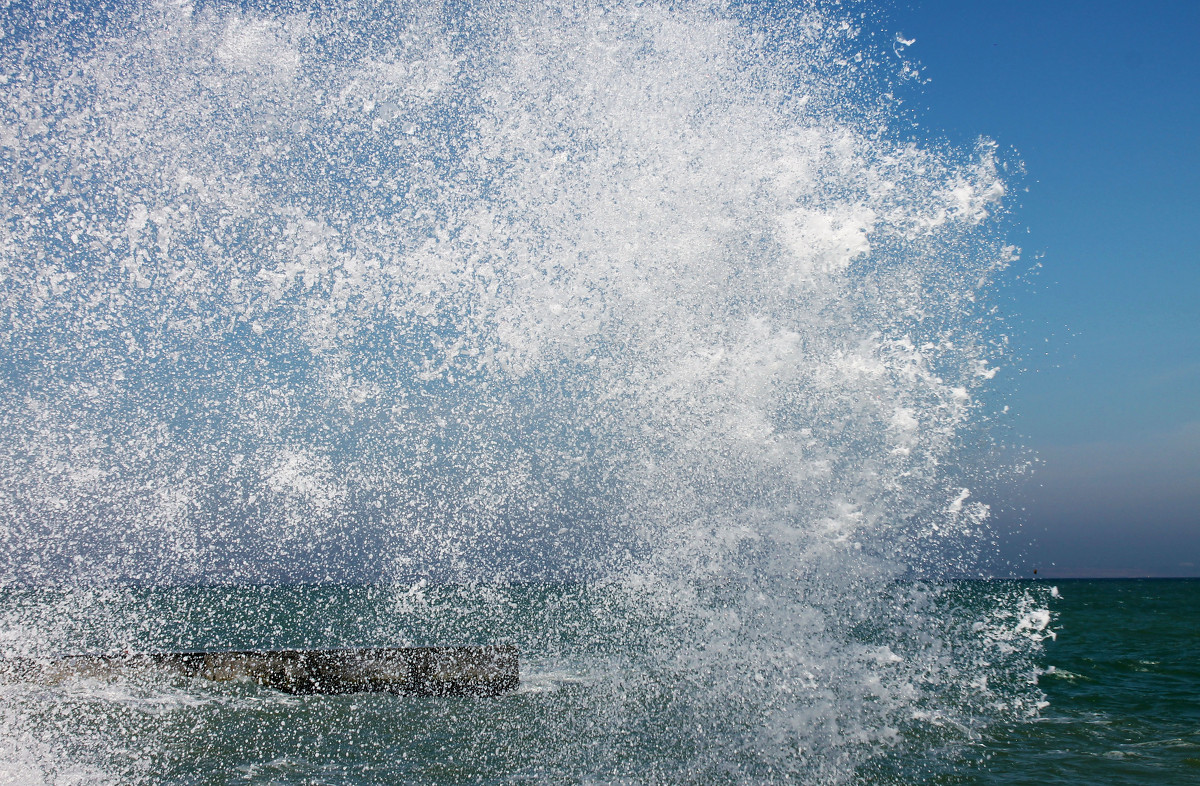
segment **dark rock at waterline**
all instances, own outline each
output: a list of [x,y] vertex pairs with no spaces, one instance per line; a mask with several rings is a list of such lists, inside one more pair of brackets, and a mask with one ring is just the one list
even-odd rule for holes
[[216,681],[247,680],[292,694],[341,694],[371,691],[430,696],[494,696],[516,689],[519,683],[518,648],[511,645],[375,648],[312,650],[135,653],[116,655],[79,655],[40,659],[11,659],[0,662],[0,673],[23,680],[54,683],[71,677],[109,677],[140,670],[165,670]]

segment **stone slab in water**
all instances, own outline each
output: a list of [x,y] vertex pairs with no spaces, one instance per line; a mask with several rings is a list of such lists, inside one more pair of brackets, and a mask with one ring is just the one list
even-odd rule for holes
[[432,696],[494,696],[516,689],[519,683],[518,649],[510,644],[481,646],[372,648],[309,650],[138,653],[117,655],[78,655],[47,659],[12,659],[1,670],[20,679],[41,682],[55,682],[74,677],[110,677],[139,670],[158,669],[218,681],[245,679],[292,694],[340,694],[371,691]]

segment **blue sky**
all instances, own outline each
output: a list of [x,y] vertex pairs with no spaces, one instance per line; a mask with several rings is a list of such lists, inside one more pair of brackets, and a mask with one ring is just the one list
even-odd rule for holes
[[1200,4],[1175,2],[1123,3],[1068,0],[965,3],[958,0],[915,0],[892,9],[889,23],[907,38],[917,39],[907,53],[920,63],[926,83],[916,99],[924,134],[963,145],[982,135],[992,138],[1026,165],[1028,193],[1018,193],[1014,239],[1023,249],[1023,267],[1041,263],[1037,276],[1010,289],[1012,311],[1026,352],[1016,366],[1024,371],[1001,384],[1016,386],[1012,401],[1020,441],[1037,452],[1040,469],[1027,482],[1015,484],[997,503],[999,525],[1012,534],[1007,552],[1019,574],[1038,569],[1040,575],[1200,575],[1200,259],[1195,238],[1200,225],[1200,46]]

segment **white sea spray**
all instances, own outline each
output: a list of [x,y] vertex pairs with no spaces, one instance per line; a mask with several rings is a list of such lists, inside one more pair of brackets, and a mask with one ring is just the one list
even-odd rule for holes
[[[990,141],[960,152],[906,137],[892,93],[914,73],[902,60],[890,65],[843,12],[807,5],[786,13],[750,5],[522,3],[280,11],[161,2],[81,22],[50,14],[70,33],[60,38],[17,23],[1,63],[0,311],[8,347],[0,414],[0,544],[7,583],[395,580],[397,613],[428,608],[425,587],[455,581],[476,588],[538,578],[587,578],[610,592],[607,608],[627,618],[630,652],[612,680],[594,683],[589,715],[558,718],[555,751],[531,777],[547,781],[631,778],[630,745],[653,779],[834,782],[871,777],[890,749],[929,749],[969,738],[992,717],[1024,714],[1038,694],[1007,682],[1051,628],[1042,598],[998,596],[980,618],[960,619],[945,589],[913,579],[971,570],[945,557],[984,542],[989,511],[955,475],[961,434],[981,417],[980,395],[1005,357],[988,295],[1017,252],[1003,241],[1005,165]],[[61,652],[75,610],[32,622],[14,618],[9,647]],[[159,622],[124,600],[107,647]],[[626,737],[675,723],[673,754]]]

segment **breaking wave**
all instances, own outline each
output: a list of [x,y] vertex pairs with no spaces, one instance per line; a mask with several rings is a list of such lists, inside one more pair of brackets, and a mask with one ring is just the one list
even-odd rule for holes
[[[613,615],[589,643],[623,662],[555,723],[556,752],[523,777],[544,781],[815,782],[885,778],[897,751],[961,750],[987,720],[1036,710],[1027,663],[1046,627],[1037,598],[998,590],[980,605],[929,579],[971,571],[972,548],[987,541],[988,510],[959,481],[963,433],[992,416],[981,397],[1006,349],[990,295],[1017,252],[1004,242],[1005,172],[993,144],[960,151],[913,137],[897,96],[914,89],[902,39],[880,45],[863,18],[819,5],[523,2],[492,4],[297,5],[158,2],[119,12],[47,6],[8,13],[0,69],[0,326],[8,352],[0,364],[0,577],[10,586],[385,581],[403,598],[422,582],[504,593],[528,581],[586,581],[604,595],[584,615]],[[8,615],[9,648],[62,649],[75,610]],[[10,701],[10,741],[31,720]]]

